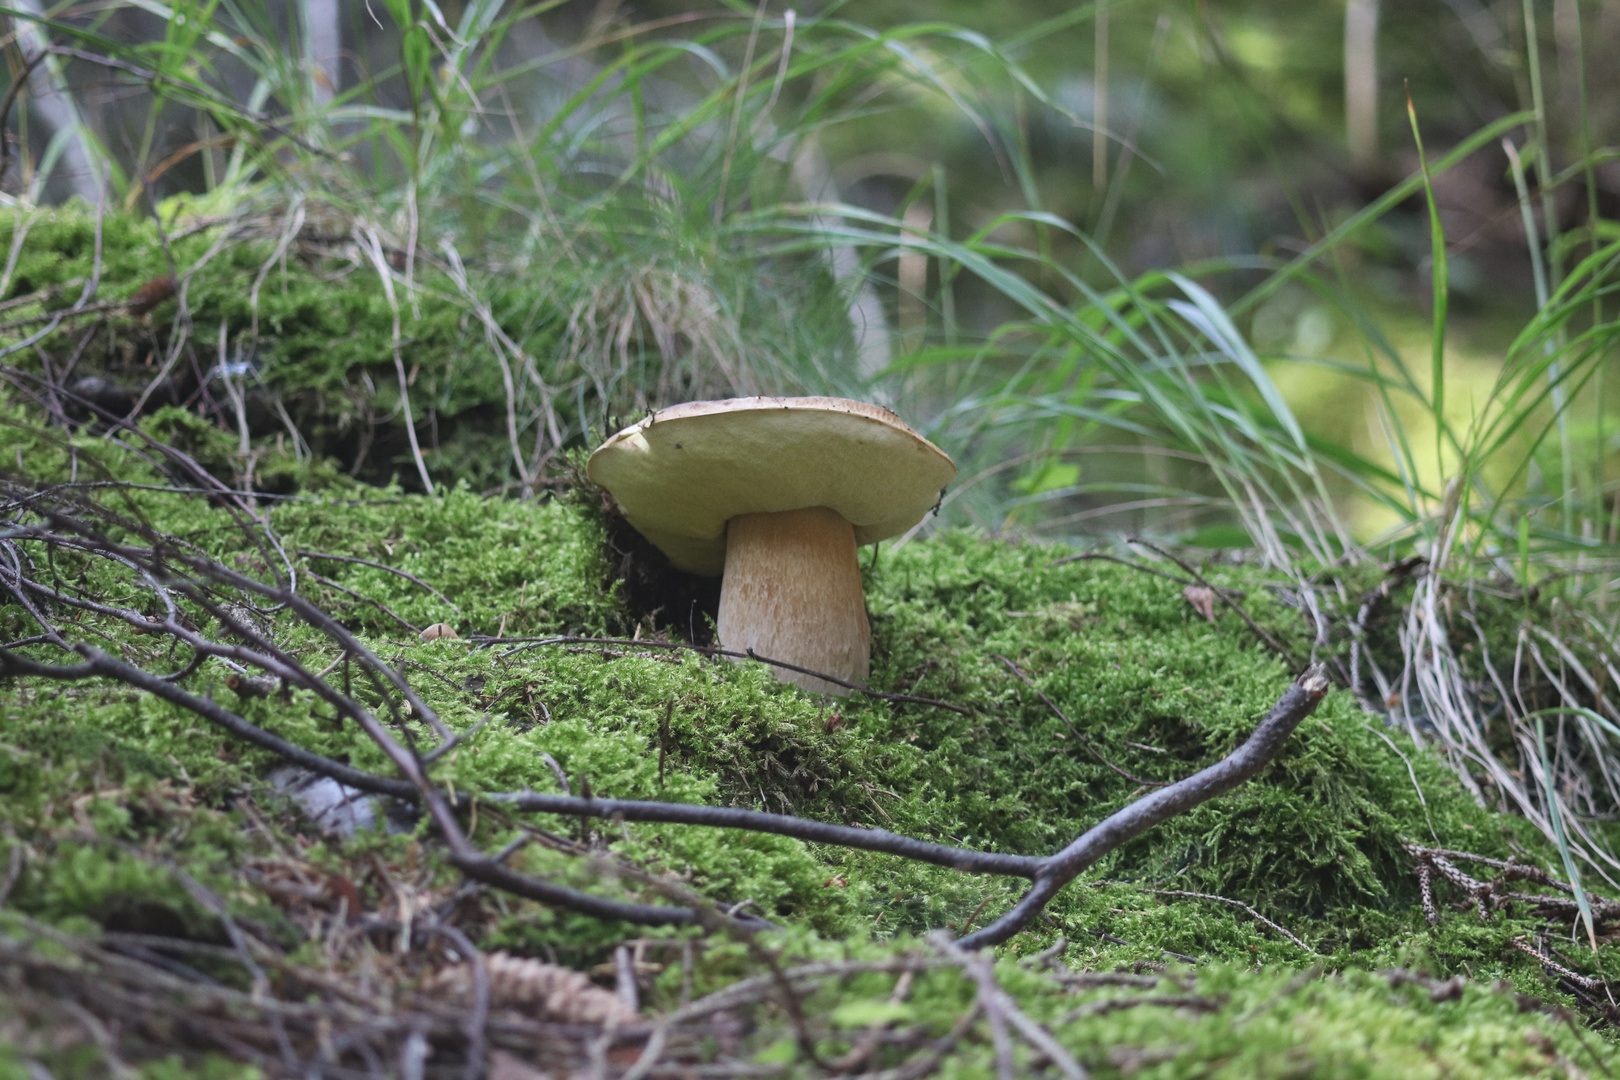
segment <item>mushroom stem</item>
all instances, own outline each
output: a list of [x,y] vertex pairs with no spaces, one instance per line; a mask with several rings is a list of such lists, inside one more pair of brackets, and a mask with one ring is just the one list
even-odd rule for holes
[[[722,647],[800,666],[851,682],[864,682],[869,672],[870,638],[852,523],[830,508],[816,507],[781,512],[745,514],[730,519],[727,525],[726,560],[716,627]],[[811,676],[776,668],[778,677],[811,692],[846,696],[850,690]]]

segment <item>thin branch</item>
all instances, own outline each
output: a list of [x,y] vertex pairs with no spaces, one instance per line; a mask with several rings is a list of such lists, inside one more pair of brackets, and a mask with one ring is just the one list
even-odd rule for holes
[[24,327],[92,314],[100,314],[126,307],[126,301],[104,301],[88,305],[78,305],[68,308],[45,311],[11,320],[0,325],[0,333],[6,333]]
[[1001,661],[1026,685],[1030,687],[1048,707],[1065,725],[1078,741],[1103,765],[1131,782],[1144,786],[1157,788],[1170,785],[1171,781],[1154,781],[1138,777],[1106,759],[1087,736],[1080,732],[1063,710],[1038,687],[1016,663],[1001,654],[990,654],[996,659]]
[[1014,1069],[1010,1042],[1005,1029],[1008,1024],[1038,1050],[1069,1080],[1088,1080],[1088,1073],[1051,1034],[1046,1028],[1032,1020],[1019,1008],[1017,1002],[996,982],[993,959],[982,954],[970,954],[943,932],[930,934],[930,943],[957,961],[978,986],[978,1002],[991,1024],[998,1076],[1012,1080]]
[[322,584],[340,591],[363,603],[371,604],[413,634],[420,634],[422,629],[404,619],[381,602],[313,571],[308,571],[310,577]]
[[1289,649],[1250,617],[1244,608],[1225,590],[1212,585],[1196,570],[1184,561],[1170,552],[1139,537],[1128,537],[1127,542],[1147,548],[1172,562],[1197,581],[1202,586],[1207,588],[1239,617],[1257,637],[1291,664],[1297,664],[1297,660]]
[[[446,859],[470,881],[594,917],[651,925],[696,925],[748,934],[770,924],[723,913],[699,896],[647,876],[640,882],[679,901],[671,905],[644,904],[585,893],[516,871],[470,842],[458,815],[478,805],[524,811],[741,829],[890,854],[970,872],[1028,877],[1033,885],[1009,913],[960,942],[967,950],[1003,941],[1027,924],[1062,887],[1099,858],[1165,819],[1224,793],[1259,772],[1327,692],[1328,680],[1318,664],[1293,683],[1244,745],[1218,764],[1144,797],[1107,818],[1057,854],[1045,858],[958,849],[875,829],[861,829],[736,808],[538,794],[533,792],[476,794],[460,798],[432,783],[428,771],[435,754],[418,755],[359,703],[312,674],[218,594],[218,586],[273,602],[341,646],[371,677],[384,676],[417,714],[447,741],[455,737],[394,668],[383,663],[361,640],[287,584],[268,584],[182,548],[141,548],[113,543],[82,522],[31,497],[28,512],[41,514],[69,535],[18,523],[3,546],[14,556],[19,542],[44,542],[106,559],[139,575],[167,606],[162,619],[84,598],[33,581],[15,556],[4,588],[20,597],[27,590],[125,623],[142,634],[165,634],[205,654],[263,670],[291,685],[310,688],[357,725],[391,762],[398,776],[382,777],[322,757],[265,731],[210,699],[83,643],[72,646],[86,661],[72,666],[49,666],[8,649],[0,650],[0,674],[68,681],[107,676],[173,703],[238,737],[351,788],[406,800],[423,808],[446,845]],[[199,605],[248,645],[211,642],[191,626],[168,594]],[[666,645],[617,639],[551,638],[533,644],[567,642]],[[60,634],[47,611],[38,612],[42,625]],[[79,507],[112,520],[113,516],[92,504]],[[139,522],[119,523],[147,534]]]
[[411,582],[431,593],[459,614],[462,609],[437,589],[411,573],[389,565],[360,557],[304,550],[300,550],[299,554],[306,558],[329,560],[359,564],[386,571]]
[[1541,963],[1548,974],[1556,975],[1588,991],[1602,990],[1607,985],[1603,980],[1581,975],[1562,965],[1529,944],[1525,937],[1521,935],[1512,939],[1509,943],[1512,947],[1532,957]]
[[10,650],[0,649],[0,676],[9,677],[24,675],[60,681],[75,681],[96,677],[112,678],[175,704],[224,729],[232,735],[278,755],[291,762],[356,789],[414,801],[415,789],[405,781],[382,777],[331,760],[263,730],[207,698],[194,695],[161,678],[83,643],[74,647],[87,662],[71,666],[50,665],[34,661]]
[[214,95],[191,83],[178,80],[124,61],[68,46],[52,45],[48,51],[54,54],[81,60],[111,69],[122,71],[149,85],[162,85],[190,94],[195,94],[205,102],[230,114],[243,117],[312,154],[330,161],[338,161],[337,155],[305,140],[264,113],[245,108],[240,103]]
[[503,659],[521,651],[552,645],[591,644],[623,645],[689,651],[710,657],[716,656],[737,659],[751,659],[767,665],[816,677],[872,698],[897,703],[919,704],[944,709],[962,715],[973,715],[970,708],[935,699],[911,695],[876,691],[831,675],[762,656],[752,650],[738,651],[709,646],[701,646],[683,642],[669,642],[650,639],[632,639],[601,637],[563,636],[539,638],[518,638],[472,635],[469,640],[476,647],[516,643],[517,647],[500,654]]
[[[0,133],[4,132],[11,109],[21,91],[28,81],[34,70],[49,54],[48,50],[41,50],[30,59],[25,58],[23,68],[0,104]],[[10,164],[10,141],[0,136],[0,183],[2,185]],[[40,293],[27,299],[39,298],[44,293]]]
[[1143,891],[1156,895],[1192,898],[1217,901],[1242,909],[1257,921],[1285,937],[1301,949],[1312,955],[1319,955],[1316,950],[1285,928],[1266,917],[1250,905],[1241,901],[1213,894],[1179,890],[1165,890],[1146,888]]
[[1222,761],[1174,784],[1142,797],[1104,820],[1044,863],[1028,893],[1009,911],[994,922],[961,940],[962,948],[975,949],[1001,944],[1023,929],[1068,882],[1106,854],[1162,822],[1229,791],[1259,773],[1274,758],[1291,732],[1316,709],[1331,687],[1324,665],[1313,664],[1292,684],[1246,742]]
[[[1088,551],[1058,559],[1047,564],[1048,569],[1083,561],[1105,561],[1113,563],[1186,586],[1197,585],[1201,583],[1198,578],[1182,577],[1145,565],[1107,553],[1098,551]],[[1228,589],[1221,587],[1210,586],[1214,591],[1230,593],[1235,598],[1241,598],[1246,594],[1241,590]]]
[[463,1080],[478,1080],[482,1076],[486,1044],[486,1033],[490,1004],[490,984],[488,968],[484,955],[461,930],[447,924],[437,923],[424,928],[429,932],[443,936],[469,966],[473,979],[473,1003],[467,1013],[465,1030],[467,1043]]
[[746,809],[689,804],[603,798],[586,798],[528,792],[484,797],[512,809],[584,817],[695,825],[716,828],[732,828],[791,837],[810,842],[884,853],[967,872],[1034,878],[1044,860],[1037,857],[967,850],[916,839],[883,830],[853,827]]

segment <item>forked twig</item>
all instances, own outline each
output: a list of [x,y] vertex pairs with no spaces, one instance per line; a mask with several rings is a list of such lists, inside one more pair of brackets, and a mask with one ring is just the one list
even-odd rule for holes
[[1291,685],[1245,743],[1220,762],[1174,784],[1152,792],[1105,819],[1061,851],[1045,860],[1029,891],[1011,910],[990,924],[961,940],[962,947],[973,949],[1000,944],[1022,930],[1069,881],[1111,851],[1165,820],[1229,791],[1261,771],[1279,751],[1287,737],[1316,708],[1331,687],[1324,664],[1312,664]]
[[969,953],[941,931],[930,936],[930,942],[939,950],[957,961],[978,986],[978,1004],[989,1020],[992,1030],[998,1075],[1012,1080],[1015,1068],[1006,1029],[1009,1025],[1049,1060],[1069,1080],[1087,1080],[1089,1074],[1045,1028],[1028,1017],[995,979],[993,960],[986,955]]

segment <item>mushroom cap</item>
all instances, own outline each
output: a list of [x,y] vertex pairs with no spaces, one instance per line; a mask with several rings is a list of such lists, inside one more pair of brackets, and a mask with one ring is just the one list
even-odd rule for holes
[[629,523],[664,552],[679,569],[712,576],[723,573],[727,521],[740,514],[777,512],[820,506],[832,508],[853,524],[857,544],[871,543],[907,531],[932,508],[957,470],[951,458],[883,407],[832,397],[751,397],[686,403],[658,411],[609,439],[589,457],[587,476],[612,494]]

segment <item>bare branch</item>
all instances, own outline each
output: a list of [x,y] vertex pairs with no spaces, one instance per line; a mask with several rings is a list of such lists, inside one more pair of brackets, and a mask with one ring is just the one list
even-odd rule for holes
[[618,816],[628,821],[645,821],[740,829],[786,836],[806,841],[890,854],[963,871],[1034,878],[1044,860],[1038,857],[975,851],[915,839],[883,830],[852,827],[739,808],[605,798],[586,798],[528,792],[485,796],[490,801],[516,809],[606,819]]
[[382,570],[398,576],[415,584],[432,594],[459,614],[461,608],[433,586],[407,571],[379,562],[355,556],[302,550],[298,552],[305,558],[337,561],[358,564]]
[[1144,889],[1144,891],[1156,895],[1212,900],[1242,909],[1257,921],[1277,932],[1311,955],[1318,955],[1316,951],[1290,931],[1266,917],[1250,905],[1244,902],[1213,894],[1179,890]]
[[1043,863],[1030,890],[1008,913],[960,941],[962,948],[975,949],[1000,944],[1024,928],[1067,883],[1106,854],[1167,819],[1221,795],[1259,773],[1278,752],[1289,735],[1315,709],[1331,687],[1323,664],[1313,664],[1292,684],[1246,742],[1222,761],[1170,786],[1158,790],[1122,808]]
[[1064,711],[1041,690],[1018,665],[1008,658],[999,654],[991,654],[1007,666],[1021,681],[1033,691],[1064,724],[1075,738],[1102,764],[1117,774],[1134,783],[1148,787],[1167,787],[1171,781],[1157,781],[1140,778],[1109,761],[1073,723]]

